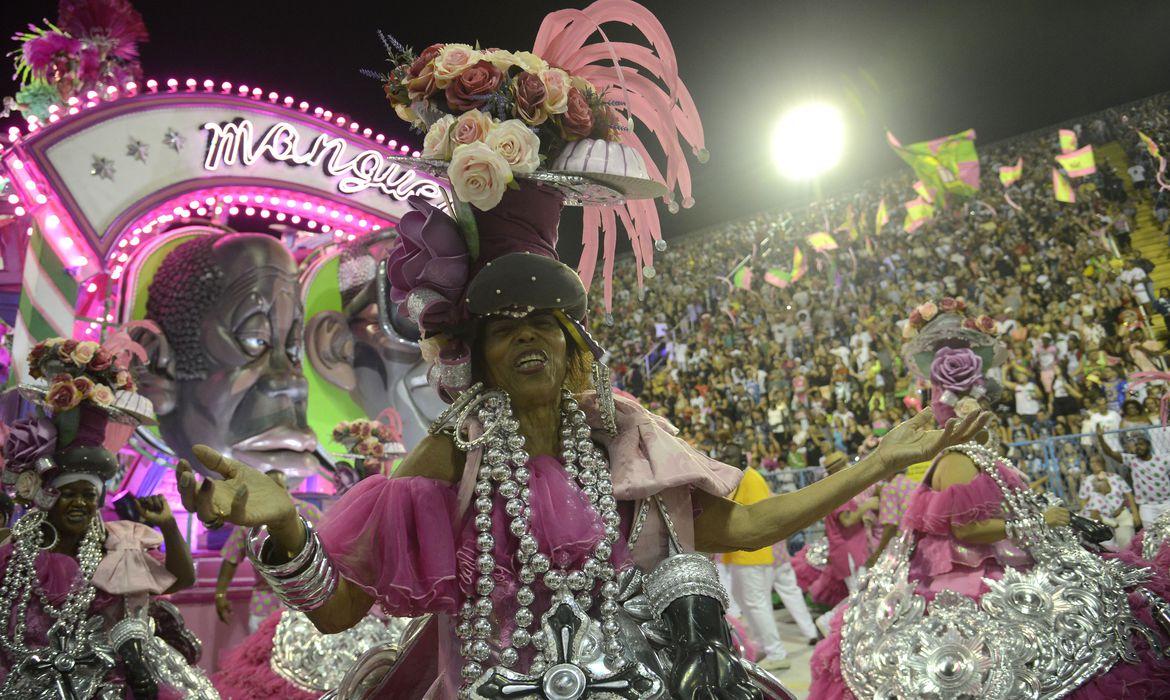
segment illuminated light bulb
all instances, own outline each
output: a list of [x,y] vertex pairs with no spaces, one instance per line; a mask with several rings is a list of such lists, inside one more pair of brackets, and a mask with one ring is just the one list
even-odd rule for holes
[[344,218],[347,224],[348,223],[352,223],[354,219],[353,215],[347,213]]
[[203,86],[205,90],[209,91],[214,89],[214,82],[208,78],[203,81]]
[[27,126],[28,126],[28,132],[31,133],[35,132],[38,128],[37,124],[33,122],[29,122]]
[[280,201],[278,197],[273,196],[268,199],[270,204],[275,206],[280,204]]
[[49,106],[48,110],[49,114],[53,114],[58,113],[59,109],[58,105],[54,104]]
[[356,133],[358,130],[358,124],[356,123],[351,123],[349,128],[351,132]]
[[339,116],[336,120],[337,125],[341,126],[345,126],[346,120],[344,116]]
[[[76,266],[81,267],[87,266],[89,262],[86,257],[76,257],[73,261]],[[108,317],[109,320],[112,320],[112,317]]]
[[[49,214],[45,219],[45,223],[47,227],[51,228],[55,228],[60,225],[60,221],[59,217],[55,214]],[[72,242],[70,239],[70,245]]]
[[221,85],[221,90],[226,93],[232,91],[232,83],[225,81]]
[[113,270],[111,274],[111,279],[116,280],[120,278],[121,274],[122,268],[118,267]]
[[79,113],[80,111],[77,107],[73,107],[68,110],[68,114],[70,115],[74,115]]
[[245,213],[247,216],[251,216],[255,215],[256,211],[254,207],[249,207],[245,208]]
[[117,258],[118,261],[123,263],[127,261],[129,257],[127,253],[121,253]]
[[192,200],[188,203],[188,207],[191,208],[197,207],[199,204],[198,200]]
[[95,100],[98,96],[98,92],[91,90],[86,93],[87,100]]
[[193,78],[188,78],[185,83],[186,87],[192,91],[197,85],[197,81]]
[[323,224],[321,227],[322,232],[328,233],[331,229],[332,227],[327,224]]
[[336,210],[332,210],[330,213],[330,217],[334,219],[340,218],[340,213]]
[[298,105],[298,109],[303,112],[307,111],[309,107],[309,103],[305,101],[301,101]]
[[223,202],[226,204],[230,204],[234,201],[234,197],[233,196],[229,194],[230,195],[225,195],[223,198]]
[[106,94],[110,96],[115,95],[118,91],[118,87],[111,85],[106,88]]
[[30,179],[24,182],[25,188],[31,191],[36,191],[36,183]]
[[285,221],[287,217],[286,216],[283,212],[278,212],[275,217],[276,220],[281,222]]
[[289,208],[293,208],[296,207],[297,203],[295,200],[290,199],[285,201],[285,206]]
[[395,140],[391,140],[386,144],[389,148],[393,148],[392,149],[397,147],[397,141]]
[[136,83],[132,81],[126,83],[124,87],[126,91],[135,91],[138,87]]
[[46,196],[43,194],[38,193],[35,198],[36,202],[41,205],[46,204],[48,200]]
[[130,245],[135,246],[139,244],[141,239],[137,236],[133,236],[130,240]]
[[372,131],[370,128],[366,128],[362,130],[362,132],[363,136],[367,138],[371,137]]
[[274,92],[269,92],[268,95],[268,100],[271,102],[276,102],[279,98],[279,97],[278,93]]
[[260,212],[260,217],[265,219],[269,218],[270,214],[269,210],[263,208]]
[[317,228],[317,222],[313,220],[308,220],[307,223],[308,228],[313,229]]
[[[14,169],[20,170],[24,168],[24,165],[22,161],[17,159],[13,159],[12,164]],[[10,129],[10,134],[12,133]]]
[[152,91],[156,91],[158,86],[158,82],[153,79],[149,79],[146,84],[148,89]]
[[378,231],[382,229],[381,225],[376,224],[374,225],[373,225],[371,230],[374,231]]
[[10,194],[7,198],[8,203],[14,205],[19,202],[19,198],[14,194]]
[[14,214],[19,217],[20,216],[24,216],[26,212],[25,208],[22,206],[16,206],[14,209]]
[[127,247],[128,243],[126,239],[122,239],[118,241],[117,245],[122,248]]
[[416,151],[418,150],[412,152],[412,157],[417,158],[421,156],[420,151]]
[[385,136],[380,133],[375,136],[375,140],[379,143],[383,143],[385,140]]
[[286,96],[283,100],[283,104],[287,107],[291,107],[294,102],[294,98],[290,96]]
[[59,119],[58,115],[54,114],[50,114],[48,121],[51,123],[56,123]]
[[316,212],[319,214],[325,214],[327,210],[325,209],[327,208],[322,205],[318,205],[316,208]]
[[328,120],[332,119],[333,115],[333,113],[329,110],[325,110],[321,115],[324,119]]
[[199,207],[196,211],[196,213],[200,216],[206,216],[208,211],[207,209],[203,207]]
[[298,215],[293,215],[290,219],[291,223],[295,224],[299,224],[302,220],[300,216]]
[[67,237],[61,237],[61,248],[69,249],[73,247],[74,243],[71,238]]
[[363,219],[362,219],[358,221],[359,226],[363,228],[367,228],[369,224],[367,220]]
[[33,228],[29,226],[26,230],[26,236],[31,236],[33,232]]
[[79,104],[80,100],[75,96],[71,96],[66,103],[67,105],[72,106]]
[[320,117],[323,113],[323,109],[320,107],[316,107],[314,110],[314,115]]
[[246,195],[240,195],[239,200],[242,203],[248,203],[250,200],[250,196],[245,194]]
[[223,212],[223,208],[221,206],[217,206],[214,211],[217,216]]
[[234,216],[239,214],[239,208],[236,206],[231,206],[229,209],[229,214]]
[[205,205],[209,206],[213,205],[215,201],[214,197],[206,197],[203,201]]
[[348,241],[352,241],[356,239],[355,235],[351,234],[346,237],[347,242]]
[[262,96],[263,92],[261,88],[257,87],[251,91],[252,98],[258,98]]
[[312,210],[312,203],[307,201],[303,203],[302,208],[307,211]]
[[409,152],[410,149],[408,145],[405,145],[401,146],[400,151],[405,154],[405,153]]
[[112,314],[107,314],[105,318],[106,322],[111,322],[115,319],[114,318]]

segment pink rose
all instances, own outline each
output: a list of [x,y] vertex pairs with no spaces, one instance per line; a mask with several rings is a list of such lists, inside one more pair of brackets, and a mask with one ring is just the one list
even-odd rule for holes
[[465,70],[447,85],[445,93],[449,107],[455,111],[477,110],[485,105],[487,97],[498,90],[503,80],[503,73],[489,61],[481,60]]
[[592,111],[582,91],[573,86],[569,92],[566,111],[561,117],[560,121],[563,134],[567,140],[574,140],[586,137],[592,132],[594,124]]
[[63,342],[56,346],[58,358],[63,361],[69,361],[73,352],[76,348],[78,344],[78,341],[70,339]]
[[928,301],[922,304],[918,307],[918,311],[923,321],[928,323],[938,314],[938,306],[933,302]]
[[958,310],[958,301],[950,297],[945,297],[940,301],[939,306],[940,310],[944,313],[952,313]]
[[78,343],[71,353],[70,358],[81,367],[85,367],[93,359],[100,347],[98,343],[91,341],[83,341]]
[[80,403],[83,397],[73,382],[59,382],[51,385],[48,393],[45,399],[46,403],[54,412],[58,413],[70,410],[77,407]]
[[447,44],[440,48],[433,61],[435,79],[438,87],[445,87],[465,70],[480,59],[479,52],[467,44]]
[[493,124],[491,117],[484,113],[477,110],[471,110],[460,115],[450,131],[450,137],[454,144],[468,144],[484,141]]
[[972,318],[967,318],[963,320],[962,325],[963,328],[971,330],[979,330],[978,325],[976,319]]
[[933,383],[955,394],[965,394],[978,385],[983,385],[983,360],[969,348],[959,348],[943,347],[936,351],[931,367],[930,377]]
[[548,115],[543,106],[547,93],[543,83],[539,77],[529,72],[521,72],[511,81],[515,104],[515,115],[530,125],[538,125],[547,120]]

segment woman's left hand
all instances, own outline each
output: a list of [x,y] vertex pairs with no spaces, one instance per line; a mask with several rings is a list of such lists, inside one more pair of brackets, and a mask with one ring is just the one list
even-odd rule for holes
[[161,526],[174,519],[168,502],[163,495],[154,495],[143,498],[136,499],[142,522],[147,525],[154,527]]
[[992,414],[984,411],[973,412],[962,419],[950,419],[942,429],[936,428],[932,410],[928,408],[895,427],[881,439],[875,454],[882,460],[887,478],[914,464],[929,461],[945,448],[971,441],[988,425]]

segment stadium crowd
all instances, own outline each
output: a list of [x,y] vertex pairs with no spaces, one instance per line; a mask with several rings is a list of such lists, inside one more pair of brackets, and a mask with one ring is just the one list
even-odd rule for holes
[[[1130,242],[1139,211],[1146,206],[1169,232],[1170,198],[1156,183],[1157,163],[1140,143],[1135,128],[1162,144],[1170,142],[1167,94],[1070,123],[1082,145],[1117,141],[1128,151],[1128,173],[1118,173],[1098,154],[1096,175],[1074,180],[1076,203],[1056,202],[1051,182],[1057,128],[980,148],[981,188],[977,198],[951,204],[911,234],[903,231],[901,202],[914,197],[908,173],[883,179],[796,211],[770,211],[681,238],[660,256],[641,303],[632,278],[617,286],[611,325],[597,324],[601,342],[613,353],[611,363],[622,387],[671,420],[691,443],[729,462],[768,471],[818,465],[828,452],[863,453],[888,429],[920,408],[925,398],[899,358],[903,324],[914,306],[960,296],[976,311],[993,316],[1010,350],[997,406],[1003,443],[1026,442],[1159,422],[1160,384],[1135,386],[1127,378],[1134,371],[1163,369],[1162,346],[1150,323],[1155,313],[1170,319],[1170,289],[1152,290],[1148,276],[1153,266]],[[1061,442],[1060,492],[1068,499],[1081,493],[1097,441],[1085,437]],[[763,280],[767,268],[791,268],[795,245],[802,249],[808,272],[782,289]],[[1023,159],[1024,177],[1006,191],[997,179],[998,167]],[[839,247],[816,253],[803,238],[816,231],[831,231]],[[1014,455],[1043,477],[1039,447],[1023,446]],[[738,264],[753,270],[750,289],[731,282]],[[875,213],[883,199],[890,212],[890,222],[875,232]],[[1118,452],[1133,446],[1107,434],[1108,445]],[[1170,458],[1170,441],[1155,440],[1155,451]]]

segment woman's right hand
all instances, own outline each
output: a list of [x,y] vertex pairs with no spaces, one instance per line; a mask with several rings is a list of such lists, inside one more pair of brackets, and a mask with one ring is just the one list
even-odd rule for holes
[[1069,510],[1065,508],[1057,506],[1053,506],[1044,511],[1044,521],[1051,527],[1066,526],[1070,524],[1071,519],[1071,515]]
[[218,618],[225,624],[230,624],[232,619],[232,607],[230,602],[227,598],[225,593],[217,591],[215,595],[215,607]]
[[196,445],[193,449],[195,455],[206,468],[222,476],[221,480],[205,478],[199,484],[191,466],[183,459],[177,466],[178,488],[184,507],[206,524],[221,524],[225,521],[241,527],[267,526],[280,545],[293,552],[299,551],[303,543],[303,532],[298,523],[298,514],[287,490],[265,474],[239,461],[225,457],[204,445]]

